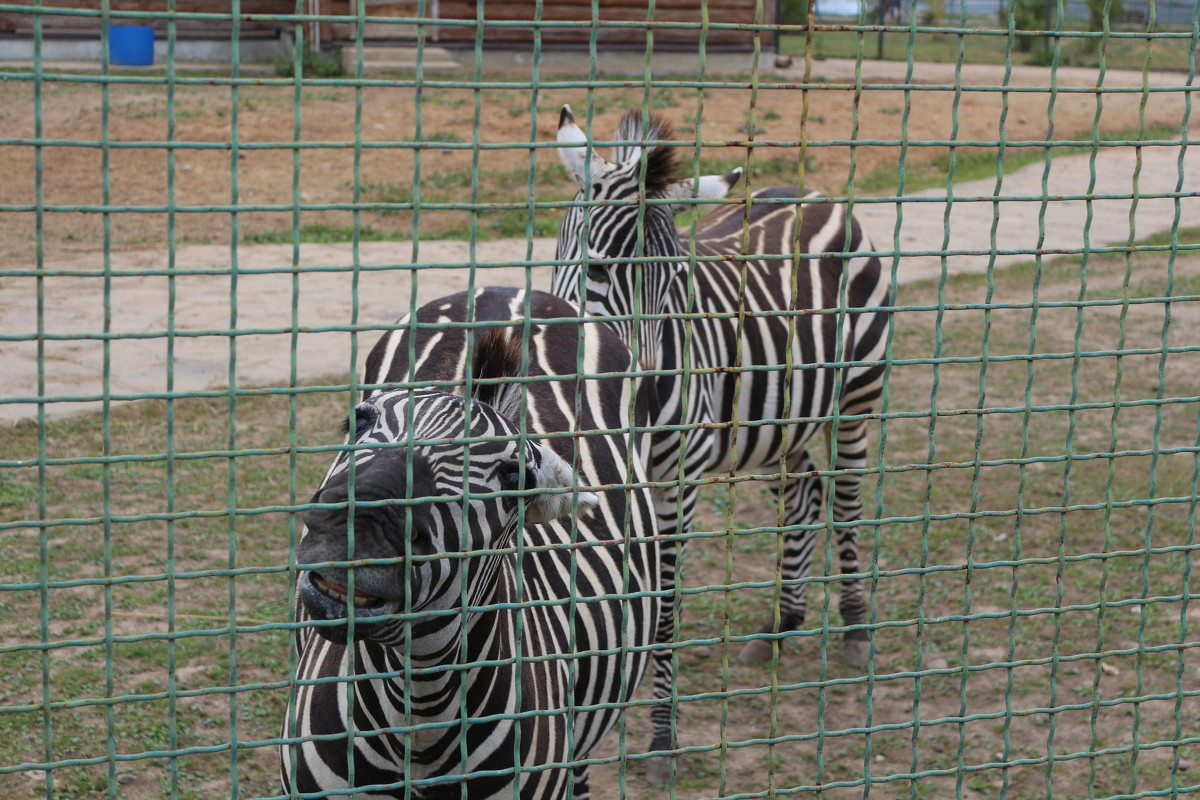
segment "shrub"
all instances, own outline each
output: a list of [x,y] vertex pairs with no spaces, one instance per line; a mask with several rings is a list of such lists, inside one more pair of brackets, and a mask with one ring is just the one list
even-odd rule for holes
[[[1022,35],[1019,31],[1041,30],[1046,27],[1047,0],[1016,0],[1013,6],[1014,27],[1018,32],[1015,38],[1016,49],[1022,52],[1031,52],[1038,41],[1041,37],[1030,35]],[[1002,23],[1007,26],[1007,11],[1002,13]]]
[[[329,55],[313,49],[306,42],[302,49],[300,62],[303,76],[307,77],[311,76],[329,78],[343,76],[343,71],[340,59],[333,55]],[[289,78],[294,76],[295,59],[294,54],[275,56],[273,61],[275,74],[279,77]]]

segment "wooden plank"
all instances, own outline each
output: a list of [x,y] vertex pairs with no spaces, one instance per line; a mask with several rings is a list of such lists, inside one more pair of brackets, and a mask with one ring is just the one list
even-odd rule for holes
[[[720,17],[723,21],[751,23],[754,18],[756,0],[722,0],[708,3],[709,18],[714,20]],[[586,20],[592,18],[592,3],[588,0],[558,0],[543,4],[542,20]],[[618,0],[599,4],[600,19],[646,19],[648,6],[644,0]],[[701,17],[699,6],[694,0],[664,0],[655,4],[655,18],[674,19],[678,15],[698,21]],[[503,15],[516,18],[533,19],[534,11],[531,3],[493,3],[485,5],[485,18],[499,18]],[[476,18],[477,6],[475,0],[440,0],[440,14],[441,18],[472,20]],[[773,22],[775,0],[765,0],[763,20],[768,23]]]
[[[533,41],[533,28],[494,28],[485,26],[487,21],[521,22],[533,20],[533,9],[525,3],[492,3],[485,7],[484,43],[527,44]],[[754,22],[757,0],[709,0],[709,22],[727,24],[746,24]],[[542,20],[587,22],[592,20],[593,9],[590,0],[553,0],[543,5]],[[644,0],[616,0],[598,5],[600,21],[646,21],[648,5]],[[701,16],[695,0],[657,0],[653,22],[700,22]],[[727,29],[710,30],[705,38],[710,46],[726,49],[752,49],[754,36],[752,32]],[[575,28],[542,28],[542,42],[564,46],[586,46],[590,38],[590,27]],[[597,37],[598,43],[634,47],[644,46],[646,38],[645,28],[602,28]],[[700,29],[654,29],[654,45],[672,48],[695,46],[700,38]],[[474,21],[476,17],[476,0],[441,0],[441,18]],[[442,26],[440,40],[447,43],[474,41],[475,27]],[[762,20],[766,25],[775,20],[775,0],[764,0]],[[764,36],[770,42],[771,33]]]
[[[76,18],[61,18],[52,24],[49,17],[43,17],[43,27],[44,33],[54,36],[98,36],[101,28],[101,21]],[[229,39],[233,27],[229,23],[222,24],[209,21],[179,21],[176,25],[177,36],[182,39]],[[33,16],[16,14],[11,12],[0,12],[0,31],[9,31],[18,35],[32,35],[34,31]],[[240,38],[277,38],[281,29],[291,29],[291,24],[258,22],[253,24],[244,24],[239,33]],[[166,37],[167,22],[155,22],[151,24],[159,37]],[[124,24],[142,24],[134,19]]]
[[[726,0],[720,3],[709,3],[709,18],[713,21],[750,23],[754,21],[755,0]],[[648,11],[647,3],[634,0],[602,3],[598,8],[600,20],[646,20]],[[591,2],[574,3],[561,1],[545,4],[541,18],[545,20],[590,20],[592,16]],[[700,21],[701,13],[695,2],[659,3],[655,5],[654,19],[681,21]],[[485,6],[485,19],[534,19],[534,9],[527,3],[492,3]],[[447,19],[473,20],[477,18],[475,3],[464,0],[441,0],[440,17]],[[764,22],[773,22],[773,3],[764,4]]]
[[[499,4],[494,7],[490,7],[484,21],[523,21],[532,22],[534,18],[526,9],[511,4]],[[680,9],[657,9],[651,22],[687,22],[699,24],[702,18],[692,10]],[[646,22],[646,16],[632,11],[623,14],[617,9],[606,9],[599,18],[599,22]],[[746,17],[735,10],[715,11],[709,15],[710,22],[741,24],[753,23],[753,16]],[[592,21],[591,14],[578,16],[541,17],[547,21]],[[460,18],[474,21],[474,16]],[[444,19],[456,18],[443,14]]]
[[[241,0],[241,10],[243,14],[288,14],[296,12],[294,0]],[[228,0],[176,0],[176,10],[180,13],[230,13],[230,5]],[[10,0],[9,5],[21,5],[76,9],[100,10],[103,5],[102,0]],[[160,12],[165,10],[165,4],[160,0],[110,0],[109,6],[112,10],[125,11],[151,11]]]
[[[90,16],[60,15],[46,13],[41,15],[42,27],[47,33],[63,35],[68,34],[93,35],[101,28],[101,18]],[[234,25],[230,20],[196,20],[180,19],[175,23],[179,34],[188,38],[227,38]],[[242,0],[241,7],[242,14],[289,14],[295,11],[294,0]],[[218,0],[176,0],[176,10],[180,13],[218,13],[229,14],[229,3]],[[102,5],[101,0],[12,0],[15,5],[37,5],[54,8],[100,10]],[[34,14],[9,11],[0,13],[0,30],[10,30],[17,33],[32,33],[34,26]],[[290,24],[266,20],[243,20],[240,24],[241,35],[260,36],[274,36],[282,28],[291,28]],[[111,0],[109,7],[116,11],[163,11],[165,6],[160,0]],[[165,31],[168,23],[162,19],[145,21],[125,18],[115,20],[116,24],[150,24],[160,31]]]
[[[363,6],[363,14],[372,17],[397,18],[418,16],[420,9],[419,0],[358,0]],[[383,22],[368,22],[363,25],[363,39],[385,39],[389,38],[416,39],[419,34],[417,25]]]
[[[709,31],[706,41],[709,48],[731,50],[729,49],[750,50],[753,46],[753,35],[744,31]],[[698,31],[656,31],[654,35],[655,48],[664,49],[695,49],[699,40]],[[645,31],[629,30],[607,30],[597,37],[598,45],[617,45],[636,50],[644,48],[646,41]],[[533,38],[531,32],[508,29],[485,28],[483,40],[486,45],[529,46]],[[543,31],[541,41],[545,44],[585,49],[590,39],[590,31],[559,31]],[[475,42],[474,29],[449,26],[441,26],[439,42],[445,44]],[[765,44],[770,40],[764,37]]]

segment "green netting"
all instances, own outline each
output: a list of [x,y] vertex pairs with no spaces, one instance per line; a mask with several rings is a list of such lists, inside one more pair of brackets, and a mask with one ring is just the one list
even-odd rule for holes
[[[836,534],[846,524],[821,511],[806,623],[796,632],[754,634],[779,607],[784,517],[770,487],[801,478],[785,463],[764,475],[678,473],[674,484],[700,487],[699,509],[675,592],[677,638],[667,644],[680,676],[669,700],[677,745],[667,786],[646,781],[652,695],[648,675],[617,725],[589,755],[593,797],[1174,797],[1197,793],[1199,667],[1190,577],[1199,476],[1200,231],[1190,119],[1200,27],[1195,3],[906,3],[895,9],[862,3],[653,2],[617,13],[602,3],[461,3],[346,3],[140,4],[0,3],[0,47],[17,55],[0,69],[0,343],[0,417],[0,797],[279,797],[279,745],[304,740],[284,708],[297,691],[294,599],[301,513],[342,444],[336,426],[353,410],[365,354],[395,319],[443,293],[493,284],[548,289],[557,226],[575,194],[554,136],[564,102],[600,150],[608,148],[619,113],[637,108],[669,117],[690,175],[744,168],[747,179],[722,203],[743,203],[746,189],[799,181],[854,209],[895,286],[881,403],[870,414],[860,551],[873,659],[862,669],[841,661]],[[117,65],[110,30],[129,23],[155,26],[157,63],[145,70]],[[267,28],[295,39],[274,65],[243,58]],[[741,664],[737,652],[756,638],[780,644],[767,664]],[[691,266],[705,261],[692,235],[703,208],[677,217]],[[378,39],[392,37],[413,65],[376,67]],[[837,438],[812,446],[822,480],[834,479]],[[228,43],[217,64],[186,61],[198,39]],[[844,319],[845,285],[827,309],[774,314],[790,326],[812,312]],[[415,798],[447,781],[425,776],[392,788]],[[429,726],[408,713],[392,732],[414,734]],[[778,255],[780,270],[807,271],[809,258]]]

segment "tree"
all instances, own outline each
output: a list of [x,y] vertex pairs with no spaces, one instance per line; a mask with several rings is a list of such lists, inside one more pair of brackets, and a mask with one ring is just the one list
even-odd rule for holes
[[[1098,32],[1104,30],[1106,14],[1110,23],[1123,17],[1123,0],[1085,0],[1089,13],[1089,30]],[[1087,52],[1095,52],[1098,48],[1099,39],[1089,38],[1084,41],[1083,49]]]
[[[1016,50],[1023,52],[1031,52],[1040,37],[1031,35],[1022,35],[1020,31],[1040,30],[1044,28],[1046,23],[1047,0],[1017,0],[1013,5],[1014,26],[1017,33],[1015,39]],[[1007,26],[1007,9],[1002,14],[1001,24]]]

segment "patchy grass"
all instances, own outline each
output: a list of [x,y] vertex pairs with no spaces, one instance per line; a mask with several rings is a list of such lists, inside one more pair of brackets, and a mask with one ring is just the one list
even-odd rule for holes
[[[1199,712],[1195,698],[1176,696],[1200,675],[1194,656],[1176,644],[1194,641],[1195,603],[1182,604],[1193,539],[1197,427],[1195,395],[1197,257],[1177,258],[1171,284],[1163,252],[1053,260],[948,280],[940,309],[936,283],[904,284],[897,293],[885,419],[873,423],[860,542],[876,626],[872,677],[838,657],[838,582],[826,580],[825,554],[836,549],[820,532],[805,628],[784,643],[778,664],[741,665],[734,641],[769,620],[781,545],[769,479],[702,491],[695,539],[684,557],[678,727],[681,744],[703,750],[678,758],[680,793],[709,796],[860,781],[868,770],[880,796],[953,797],[960,778],[965,796],[1045,796],[1103,796],[1169,789],[1175,757],[1195,764],[1197,747],[1169,745]],[[240,742],[234,768],[241,796],[276,793],[275,751],[255,743],[276,736],[286,697],[289,637],[278,629],[227,631],[288,620],[290,514],[266,509],[303,501],[322,475],[327,454],[289,455],[289,445],[334,444],[347,399],[340,391],[238,397],[233,417],[227,398],[174,401],[146,403],[114,409],[106,427],[96,414],[9,429],[0,446],[0,505],[9,524],[0,539],[0,665],[0,766],[142,754],[112,768],[122,798],[214,797],[230,791],[230,752],[165,756],[156,752]],[[104,763],[52,769],[54,797],[89,798],[110,794],[110,769]],[[647,711],[639,708],[602,745],[602,753],[640,752],[649,740]],[[0,797],[45,797],[46,777],[23,771],[0,777]],[[618,765],[593,769],[595,796],[616,798]],[[624,776],[629,797],[661,797],[631,761]],[[827,798],[862,797],[862,786],[824,789]],[[50,461],[40,486],[35,465],[41,449]],[[1169,286],[1173,297],[1169,327],[1161,301]],[[1182,230],[1179,242],[1200,241],[1200,230]],[[911,771],[949,770],[912,781]],[[44,570],[51,588],[35,588]]]
[[[356,232],[354,225],[337,227],[317,223],[301,226],[297,235],[300,243],[338,243],[354,241]],[[277,230],[250,234],[243,236],[243,242],[251,244],[289,244],[293,242],[293,230]],[[408,241],[412,237],[400,231],[381,231],[368,225],[357,227],[358,241]]]
[[[857,58],[876,59],[940,63],[955,63],[961,58],[963,63],[1003,65],[1008,55],[1015,66],[1025,64],[1049,66],[1051,53],[1046,53],[1038,41],[1030,51],[1024,52],[1009,44],[1007,36],[932,32],[914,33],[911,37],[907,31],[872,32],[864,31],[818,30],[813,35],[813,58]],[[1127,38],[1111,39],[1105,45],[1105,63],[1108,68],[1142,69],[1148,63],[1149,69],[1186,71],[1191,57],[1191,40],[1187,38],[1160,38],[1150,43],[1144,39]],[[1063,66],[1099,66],[1100,52],[1089,52],[1084,39],[1063,37],[1059,41],[1059,64]],[[806,47],[806,35],[780,35],[780,53],[803,55]],[[994,19],[972,20],[967,24],[993,28],[997,23]],[[952,16],[936,24],[958,28],[959,20]],[[829,21],[856,26],[856,19]],[[875,24],[869,18],[864,24]]]
[[[43,568],[52,586],[44,592],[23,587],[0,592],[0,616],[9,621],[0,632],[0,668],[7,679],[0,691],[0,766],[227,744],[233,737],[247,744],[277,736],[287,690],[263,685],[287,679],[289,668],[288,632],[279,630],[228,632],[230,622],[244,628],[289,620],[288,547],[294,531],[289,513],[253,511],[302,499],[325,468],[326,456],[288,455],[293,408],[289,395],[238,398],[233,424],[228,399],[176,400],[173,429],[167,427],[165,404],[154,401],[113,409],[106,434],[98,414],[49,423],[41,434],[47,459],[78,461],[48,464],[44,488],[38,488],[34,467],[2,467],[3,485],[23,488],[5,509],[4,520],[28,523],[0,534],[0,583],[10,586],[36,583]],[[231,755],[223,751],[177,757],[151,756],[116,763],[121,797],[162,798],[175,790],[181,798],[214,797],[229,792]],[[54,768],[48,778],[28,771],[0,777],[0,795],[11,799],[45,795],[49,778],[56,798],[94,798],[109,795],[107,765]],[[333,443],[345,400],[341,394],[314,393],[295,396],[296,443]],[[250,746],[238,751],[236,769],[243,791],[258,795],[278,792],[274,748]],[[8,430],[0,447],[0,460],[36,460],[40,435],[35,423],[22,423]],[[229,458],[205,454],[229,449],[284,448],[284,453]],[[211,572],[230,568],[265,571],[233,577]],[[57,704],[46,718],[39,710],[19,710],[46,701]],[[45,500],[46,513],[39,524],[38,499]],[[175,515],[174,522],[145,515]]]
[[[955,797],[957,779],[976,796],[1080,796],[1107,796],[1136,791],[1169,790],[1176,758],[1192,764],[1200,749],[1169,744],[1200,710],[1194,697],[1177,695],[1200,675],[1195,657],[1175,645],[1194,640],[1195,602],[1181,603],[1193,545],[1198,433],[1193,372],[1200,364],[1190,348],[1199,328],[1195,255],[1175,260],[1169,327],[1162,302],[1138,302],[1167,294],[1168,255],[1142,253],[1057,260],[1019,265],[987,276],[955,276],[946,284],[946,310],[927,309],[937,296],[936,281],[900,287],[885,420],[873,425],[870,464],[884,463],[864,480],[865,521],[859,532],[864,572],[880,571],[873,583],[875,665],[871,679],[839,658],[839,582],[826,580],[825,553],[837,553],[831,536],[819,533],[805,628],[784,644],[778,665],[746,666],[737,660],[741,645],[727,640],[770,622],[781,542],[761,527],[779,525],[769,479],[702,491],[695,539],[684,556],[678,727],[681,745],[712,750],[679,758],[681,789],[704,797],[862,779],[868,770],[882,796]],[[637,718],[626,733],[630,750],[648,742],[648,726]],[[822,797],[859,798],[863,787],[825,789]],[[654,797],[653,788],[634,776],[630,795]],[[898,776],[938,769],[952,772],[912,781]],[[1200,241],[1200,230],[1180,230],[1179,242]],[[867,736],[857,731],[870,726],[897,726]],[[1161,742],[1134,755],[1133,742]]]
[[[647,108],[657,113],[680,105],[677,93],[686,96],[686,92],[681,93],[676,89],[669,87],[650,87],[648,90],[625,94],[596,93],[590,94],[586,103],[578,103],[572,108],[578,120],[586,120],[589,114],[593,115]],[[538,113],[546,113],[556,119],[561,109],[561,104],[555,103],[538,104]],[[623,78],[632,81],[644,80],[644,75],[632,73],[626,76],[612,75],[605,75],[608,80],[619,80]],[[527,103],[520,106],[523,113],[528,113]],[[734,76],[724,75],[728,79],[733,80]]]
[[[472,214],[477,220],[476,240],[531,236],[544,237],[557,235],[560,215],[536,208],[530,225],[528,208],[493,208],[492,204],[516,202],[513,187],[530,185],[529,169],[479,171],[475,177],[469,168],[423,172],[418,184],[420,205],[451,203],[478,206],[473,209],[421,209],[422,239],[470,239]],[[414,185],[380,182],[361,185],[360,202],[372,206],[360,212],[360,218],[376,219],[379,225],[359,224],[359,241],[411,241],[414,194]],[[574,197],[575,182],[560,163],[554,162],[533,172],[534,197],[541,203],[569,200]],[[298,234],[300,243],[329,243],[354,241],[354,224],[334,225],[314,223],[301,225]],[[249,243],[291,243],[294,237],[291,228],[244,234],[243,241]]]
[[[954,167],[953,182],[958,183],[996,176],[998,161],[1001,174],[1007,174],[1027,166],[1061,156],[1087,154],[1093,151],[1091,131],[1086,131],[1067,136],[1054,138],[1078,141],[1080,145],[1062,145],[1050,147],[1008,147],[1002,157],[998,148],[972,146],[941,149],[933,158],[906,163],[904,190],[906,194],[947,185],[952,162]],[[878,167],[854,181],[856,190],[873,194],[894,193],[898,191],[901,164]],[[1136,129],[1100,132],[1099,142],[1115,142],[1161,140],[1180,141],[1180,129],[1158,125],[1143,132]]]

